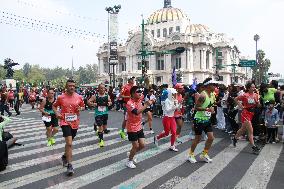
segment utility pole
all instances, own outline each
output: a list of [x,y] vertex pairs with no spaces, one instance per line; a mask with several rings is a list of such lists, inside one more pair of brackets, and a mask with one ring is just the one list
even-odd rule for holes
[[[116,5],[112,7],[106,7],[105,9],[108,13],[108,54],[107,61],[109,65],[109,71],[110,81],[110,85],[113,84],[114,89],[115,87],[115,67],[117,64],[117,62],[112,62],[114,61],[118,61],[117,46],[117,40],[115,35],[111,37],[114,37],[114,39],[110,40],[110,20],[110,16],[114,16],[118,14],[120,9],[121,9],[121,5]],[[112,67],[112,74],[111,71],[111,65]],[[113,81],[112,79],[113,77]]]

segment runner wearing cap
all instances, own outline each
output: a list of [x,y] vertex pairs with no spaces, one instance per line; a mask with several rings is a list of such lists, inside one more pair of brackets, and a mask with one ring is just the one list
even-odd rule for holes
[[169,135],[170,131],[171,133],[171,137],[170,141],[171,145],[169,149],[172,151],[177,152],[178,152],[178,150],[175,146],[176,134],[176,123],[174,115],[175,110],[179,108],[178,101],[177,102],[176,97],[177,92],[176,90],[172,88],[168,88],[167,90],[168,92],[168,96],[164,103],[164,107],[163,112],[164,116],[162,121],[164,128],[164,132],[163,132],[158,135],[154,137],[154,142],[157,146],[158,145],[158,141],[162,138],[163,138]]
[[125,129],[126,125],[127,117],[126,105],[128,101],[129,101],[131,97],[130,92],[131,89],[134,85],[134,81],[135,77],[132,77],[128,79],[128,84],[127,84],[123,86],[121,91],[120,96],[123,100],[124,116],[124,118],[122,124],[122,128],[119,132],[120,136],[122,139],[126,139]]
[[127,117],[127,123],[126,123],[128,138],[132,145],[131,151],[127,153],[129,159],[128,160],[126,164],[126,166],[133,169],[137,167],[136,166],[137,161],[134,157],[136,153],[144,148],[145,144],[145,138],[142,126],[142,114],[145,109],[153,103],[153,101],[149,100],[144,103],[144,107],[142,104],[142,93],[143,91],[136,86],[133,86],[130,91],[131,97],[128,101],[126,105]]
[[[82,110],[84,110],[85,106],[85,105],[82,98],[79,94],[75,93],[75,81],[71,79],[69,79],[66,83],[66,92],[59,96],[53,105],[53,110],[58,118],[60,119],[60,124],[66,144],[65,145],[65,152],[63,156],[62,157],[63,166],[67,168],[67,172],[66,172],[68,176],[72,176],[74,174],[74,170],[72,164],[71,165],[72,159],[72,143],[77,133],[79,126],[80,121],[79,117],[81,109]],[[57,111],[59,106],[61,108],[61,112]]]
[[204,90],[202,91],[197,100],[195,107],[196,113],[194,117],[194,125],[195,137],[192,143],[191,147],[189,151],[189,155],[188,160],[192,163],[197,163],[194,153],[196,147],[201,140],[202,132],[204,131],[207,135],[207,140],[206,140],[204,149],[200,156],[200,159],[208,163],[213,161],[212,160],[208,154],[209,149],[210,149],[214,139],[212,126],[211,121],[211,114],[215,113],[213,105],[215,102],[215,97],[214,92],[216,83],[212,82],[212,78],[207,78],[203,83]]

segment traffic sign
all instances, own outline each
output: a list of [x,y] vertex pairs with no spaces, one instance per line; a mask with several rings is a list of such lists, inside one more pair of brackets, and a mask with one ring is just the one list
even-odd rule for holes
[[256,65],[256,61],[254,60],[240,60],[240,62],[238,66],[241,67],[255,67]]

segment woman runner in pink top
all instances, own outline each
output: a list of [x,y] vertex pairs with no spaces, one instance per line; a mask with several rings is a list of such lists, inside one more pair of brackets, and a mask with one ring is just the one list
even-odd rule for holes
[[126,129],[127,127],[128,140],[132,142],[132,146],[131,150],[128,154],[129,159],[126,164],[127,167],[132,168],[136,168],[135,163],[137,162],[134,158],[135,154],[139,151],[143,149],[145,145],[145,138],[142,126],[142,114],[145,109],[153,103],[151,100],[145,102],[143,107],[142,102],[142,93],[143,91],[136,86],[133,86],[130,91],[131,99],[126,103],[127,116]]

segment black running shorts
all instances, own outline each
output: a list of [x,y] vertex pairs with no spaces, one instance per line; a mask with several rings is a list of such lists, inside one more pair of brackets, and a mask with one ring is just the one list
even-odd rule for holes
[[79,129],[71,129],[73,128],[69,125],[62,125],[61,128],[63,133],[63,137],[67,137],[72,136],[72,139],[74,139],[77,133],[77,130]]
[[100,126],[98,127],[102,126],[107,125],[108,118],[108,114],[103,114],[105,115],[99,115],[95,117],[95,119],[97,126]]
[[145,138],[145,136],[142,128],[140,131],[136,132],[127,132],[128,136],[128,140],[131,141],[139,141],[137,140],[141,138]]
[[210,121],[204,122],[199,122],[195,120],[194,121],[194,127],[195,135],[202,135],[203,130],[205,133],[209,132],[213,132],[212,125]]

